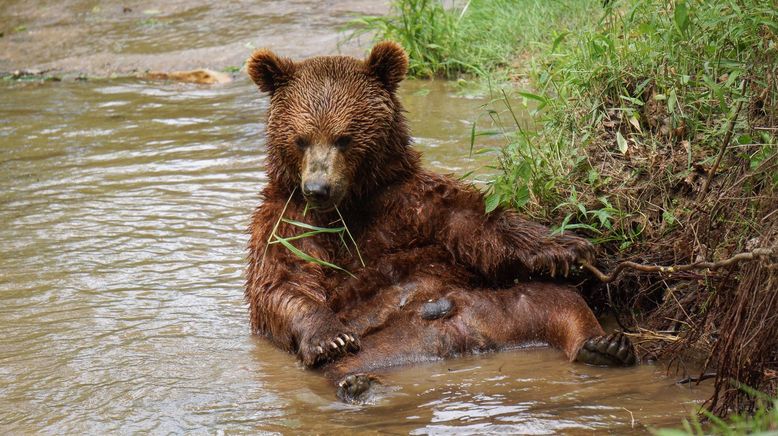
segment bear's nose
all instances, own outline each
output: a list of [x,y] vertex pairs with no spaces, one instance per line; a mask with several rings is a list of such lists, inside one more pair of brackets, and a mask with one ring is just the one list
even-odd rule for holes
[[311,199],[316,202],[324,202],[328,200],[330,196],[330,185],[325,182],[311,181],[305,181],[303,187],[303,195]]

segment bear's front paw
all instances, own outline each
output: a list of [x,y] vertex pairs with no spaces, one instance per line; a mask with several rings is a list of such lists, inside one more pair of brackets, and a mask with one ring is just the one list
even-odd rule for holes
[[556,242],[562,247],[562,252],[556,257],[551,266],[549,271],[552,276],[560,275],[566,278],[573,269],[584,263],[594,264],[595,254],[595,247],[586,239],[571,235],[559,235]]
[[307,367],[314,367],[329,361],[335,360],[340,357],[349,352],[355,352],[359,350],[360,346],[359,340],[356,334],[350,333],[328,333],[324,333],[315,335],[304,345],[300,348],[300,357],[303,364]]

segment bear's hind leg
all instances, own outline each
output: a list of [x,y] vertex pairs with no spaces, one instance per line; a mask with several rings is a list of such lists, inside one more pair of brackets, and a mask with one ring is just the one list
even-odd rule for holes
[[615,333],[606,335],[593,313],[581,296],[573,289],[561,286],[547,285],[551,287],[542,291],[548,298],[556,302],[554,306],[548,313],[549,321],[547,328],[547,335],[550,343],[564,351],[569,360],[593,365],[616,366],[630,366],[636,364],[636,356],[634,348],[630,340],[622,333]]
[[456,305],[470,306],[468,324],[495,344],[519,344],[539,339],[563,351],[569,360],[588,364],[613,366],[632,365],[636,362],[635,350],[628,338],[620,333],[606,335],[590,308],[574,288],[551,283],[529,283],[502,290],[481,290],[468,293],[469,301]]

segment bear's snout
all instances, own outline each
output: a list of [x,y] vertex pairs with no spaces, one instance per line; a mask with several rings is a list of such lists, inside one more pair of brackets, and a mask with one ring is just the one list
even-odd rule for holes
[[345,194],[345,188],[348,184],[346,179],[343,153],[334,146],[326,144],[313,144],[305,149],[302,163],[301,184],[302,193],[309,205],[317,209],[330,210],[339,204]]
[[327,183],[322,181],[307,181],[303,183],[303,193],[305,197],[310,199],[316,203],[325,203],[329,201],[330,197],[331,186]]

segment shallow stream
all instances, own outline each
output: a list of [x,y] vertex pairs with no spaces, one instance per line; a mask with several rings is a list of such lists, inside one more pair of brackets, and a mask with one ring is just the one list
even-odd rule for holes
[[[291,357],[249,333],[246,307],[242,300],[246,227],[264,181],[262,121],[267,102],[243,76],[229,85],[207,86],[126,79],[53,82],[0,82],[0,433],[246,433],[267,432],[298,433],[523,433],[586,432],[603,428],[619,433],[676,424],[710,393],[706,388],[680,387],[658,364],[610,370],[566,363],[558,351],[540,348],[486,355],[391,370],[383,378],[392,391],[374,405],[356,407],[338,403],[330,386],[315,372],[303,370]],[[407,82],[401,90],[418,148],[425,153],[425,163],[436,170],[459,175],[494,164],[494,156],[468,157],[470,126],[484,100],[457,96],[453,85],[442,82]],[[127,50],[154,50],[130,37]],[[298,22],[293,17],[268,23],[277,27]],[[127,39],[126,35],[105,34],[105,38]],[[336,9],[327,24],[345,12]]]

